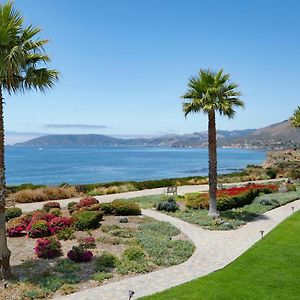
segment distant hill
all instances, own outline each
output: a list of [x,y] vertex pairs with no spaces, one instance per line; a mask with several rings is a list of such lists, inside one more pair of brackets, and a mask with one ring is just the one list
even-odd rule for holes
[[[49,135],[43,136],[21,143],[14,144],[14,147],[73,147],[96,146],[153,146],[176,147],[207,147],[207,132],[196,132],[196,133],[180,135],[166,135],[154,138],[139,138],[131,139],[117,138],[104,135],[94,134],[77,134],[55,135]],[[228,131],[221,130],[217,132],[218,145],[223,147],[262,148],[283,149],[300,145],[300,129],[295,129],[290,127],[289,121],[283,121],[283,122],[271,125],[263,128],[257,129],[238,130]]]

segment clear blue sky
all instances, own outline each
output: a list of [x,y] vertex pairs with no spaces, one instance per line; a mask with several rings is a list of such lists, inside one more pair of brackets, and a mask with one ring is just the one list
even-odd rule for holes
[[246,106],[245,110],[238,111],[235,120],[218,119],[218,129],[234,129],[257,128],[287,119],[299,103],[300,70],[300,1],[256,0],[248,1],[154,0],[88,0],[84,1],[58,0],[16,0],[15,5],[23,14],[27,24],[39,25],[43,30],[41,37],[51,39],[46,51],[54,58],[51,66],[61,71],[61,78],[55,89],[46,94],[34,93],[7,97],[5,112],[6,130],[12,132],[69,133],[99,133],[111,135],[155,135],[169,133],[187,133],[206,130],[207,126],[206,116],[198,115],[184,120],[179,97],[185,92],[188,78],[201,68],[224,69],[240,86]]

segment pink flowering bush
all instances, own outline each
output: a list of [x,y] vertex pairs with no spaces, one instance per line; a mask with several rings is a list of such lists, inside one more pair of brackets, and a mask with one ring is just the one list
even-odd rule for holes
[[7,226],[7,235],[10,237],[15,237],[22,236],[25,232],[27,225],[24,221],[22,217],[16,217],[18,218],[14,218],[8,221]]
[[66,217],[54,217],[49,223],[49,229],[51,233],[51,234],[55,234],[58,231],[64,228],[70,227],[71,225],[71,219]]
[[90,248],[94,248],[96,245],[96,241],[94,237],[90,236],[88,237],[84,237],[79,240],[81,246],[82,245],[85,249]]
[[59,241],[53,237],[50,237],[46,238],[41,238],[36,240],[36,244],[34,250],[36,254],[39,258],[53,258],[61,255],[62,254],[61,249],[61,245]]
[[33,238],[44,237],[50,235],[50,232],[47,221],[43,220],[38,220],[30,224],[30,227],[27,232],[29,236]]
[[99,202],[96,198],[92,197],[84,197],[86,198],[82,198],[79,202],[79,203],[76,204],[76,209],[79,209],[84,207],[88,207],[99,203]]
[[85,250],[83,246],[81,245],[78,246],[74,246],[71,248],[73,249],[68,252],[67,257],[71,260],[75,262],[87,262],[91,260],[93,256],[93,254],[91,251]]

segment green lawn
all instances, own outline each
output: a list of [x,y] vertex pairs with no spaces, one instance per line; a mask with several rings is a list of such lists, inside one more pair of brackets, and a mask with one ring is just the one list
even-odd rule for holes
[[212,274],[152,296],[140,298],[150,300],[172,300],[177,299],[196,300],[213,299],[211,300],[234,299],[268,299],[273,300],[282,299],[286,300],[293,299],[300,299],[300,212],[297,212],[281,224],[263,239],[256,244],[238,259],[223,269]]

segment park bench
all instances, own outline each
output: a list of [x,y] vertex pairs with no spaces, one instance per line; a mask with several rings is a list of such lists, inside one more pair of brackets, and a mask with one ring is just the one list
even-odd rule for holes
[[177,195],[177,186],[169,186],[166,188],[166,192],[164,193],[168,194]]

